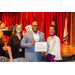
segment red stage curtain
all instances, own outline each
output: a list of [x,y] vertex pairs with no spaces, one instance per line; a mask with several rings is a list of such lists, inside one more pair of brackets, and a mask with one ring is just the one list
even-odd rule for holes
[[[62,23],[63,19],[63,16],[61,15],[63,15],[61,11],[60,14],[60,40],[63,41],[63,29],[62,31],[63,27],[63,21]],[[58,26],[57,25],[57,27],[58,27]]]
[[[60,29],[59,31],[60,27],[60,20],[59,22],[60,18],[60,14],[61,13],[57,12],[57,31],[56,32],[58,37],[60,37]],[[65,21],[65,20],[64,19],[64,21]]]
[[[43,32],[44,32],[45,36],[45,39],[46,41],[48,36],[49,38],[49,27],[52,23],[53,16],[53,12],[6,12],[2,12],[2,20],[4,24],[5,22],[8,27],[9,25],[9,21],[10,19],[10,24],[12,24],[12,16],[13,18],[13,24],[16,24],[18,20],[18,23],[21,23],[21,15],[22,17],[22,23],[23,27],[22,25],[23,29],[24,31],[25,29],[26,23],[26,19],[27,21],[28,26],[30,24],[31,25],[34,20],[34,15],[35,17],[35,21],[38,21],[39,23],[39,30]],[[65,18],[66,12],[54,12],[54,15],[55,23],[57,31],[55,32],[57,32],[57,36],[59,37],[62,42],[63,40],[63,35],[65,23]],[[68,33],[69,39],[68,37],[68,42],[70,42],[70,12],[68,12],[68,21],[67,19],[68,23]],[[22,13],[22,15],[20,14]]]
[[44,34],[45,30],[44,32],[45,28],[45,12],[42,12],[42,16],[41,27],[41,32],[43,32]]
[[24,11],[22,14],[22,20],[23,26],[22,24],[23,30],[24,30],[26,26],[26,13]]

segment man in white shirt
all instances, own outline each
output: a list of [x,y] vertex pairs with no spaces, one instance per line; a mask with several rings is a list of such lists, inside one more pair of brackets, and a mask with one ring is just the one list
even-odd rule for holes
[[35,52],[35,42],[44,42],[45,41],[44,38],[44,34],[42,32],[38,31],[39,27],[39,25],[37,21],[34,21],[32,24],[32,31],[30,31],[26,33],[25,34],[22,40],[20,45],[22,46],[20,47],[26,48],[26,50],[25,57],[26,61],[31,62],[41,61],[42,60],[42,56],[40,52]]

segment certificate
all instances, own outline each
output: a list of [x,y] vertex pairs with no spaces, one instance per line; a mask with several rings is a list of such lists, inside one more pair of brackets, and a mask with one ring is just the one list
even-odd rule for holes
[[47,50],[47,42],[36,42],[35,45],[35,52],[43,52],[41,51],[46,52]]

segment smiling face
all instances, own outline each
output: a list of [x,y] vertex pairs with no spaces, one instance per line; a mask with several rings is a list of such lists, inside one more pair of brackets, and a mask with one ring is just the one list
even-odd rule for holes
[[50,36],[56,35],[55,34],[55,28],[54,27],[50,27],[49,30],[49,32]]
[[38,22],[34,21],[32,24],[32,29],[34,33],[38,33],[37,32],[39,28]]
[[23,30],[22,29],[21,25],[18,25],[16,28],[16,32],[19,33]]

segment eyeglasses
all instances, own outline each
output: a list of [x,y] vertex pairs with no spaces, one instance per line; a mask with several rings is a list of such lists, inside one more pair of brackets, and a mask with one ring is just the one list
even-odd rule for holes
[[54,29],[48,29],[51,31],[52,30],[56,30]]
[[37,26],[38,27],[40,25],[31,25],[33,26]]

